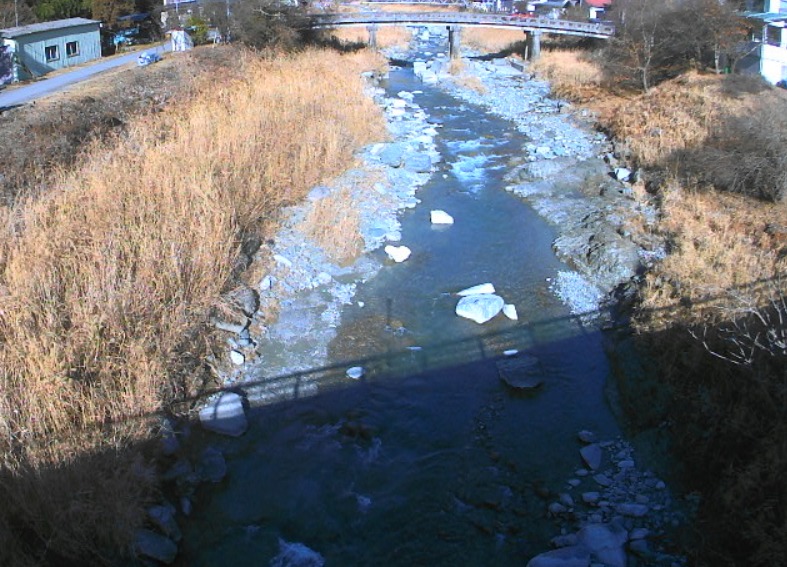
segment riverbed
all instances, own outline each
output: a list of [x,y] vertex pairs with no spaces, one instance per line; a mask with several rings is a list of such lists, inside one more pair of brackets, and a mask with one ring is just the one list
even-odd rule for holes
[[[603,347],[602,318],[579,312],[554,287],[562,274],[576,274],[586,286],[594,286],[552,250],[560,228],[511,187],[511,171],[544,145],[523,135],[517,123],[484,106],[418,80],[411,65],[394,67],[377,94],[388,108],[395,144],[405,140],[401,165],[388,168],[385,182],[368,186],[375,199],[398,203],[364,225],[368,252],[352,266],[336,266],[308,245],[282,234],[275,250],[280,269],[261,286],[262,301],[287,289],[277,321],[264,326],[255,359],[227,376],[227,383],[243,389],[251,404],[248,431],[238,439],[202,437],[225,457],[228,475],[215,485],[202,486],[194,496],[194,510],[184,524],[179,565],[506,565],[523,562],[553,547],[580,548],[570,536],[589,523],[623,536],[614,551],[637,564],[669,565],[681,559],[664,550],[665,524],[675,529],[683,516],[671,509],[673,498],[663,481],[642,466],[633,446],[626,441],[607,397],[610,365]],[[515,319],[499,314],[483,326],[454,314],[460,290],[487,282],[516,312]],[[511,367],[538,379],[536,388],[518,388],[501,379]],[[440,52],[440,34],[426,34],[413,59],[433,57]],[[408,246],[412,255],[399,264],[381,249],[383,243]],[[391,145],[367,149],[365,159],[387,163]],[[587,160],[593,155],[593,134],[576,154],[553,157]],[[429,156],[429,168],[406,166],[408,151]],[[454,224],[436,225],[429,221],[433,210],[447,211]],[[591,446],[598,452],[599,462],[591,463],[579,453]],[[296,269],[300,256],[311,257],[309,271]]]

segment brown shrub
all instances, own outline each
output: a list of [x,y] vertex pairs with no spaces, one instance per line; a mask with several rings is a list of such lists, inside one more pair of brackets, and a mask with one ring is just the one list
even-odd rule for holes
[[543,52],[541,56],[534,62],[530,64],[531,70],[545,80],[549,81],[553,92],[556,96],[575,102],[584,103],[589,102],[598,96],[607,96],[601,89],[603,78],[603,74],[600,68],[590,57],[587,52],[575,50],[553,50]]
[[716,188],[777,202],[787,196],[787,154],[784,150],[784,141],[787,137],[787,98],[762,96],[759,104],[743,114],[731,114],[721,117],[703,146],[690,151],[680,153],[673,158],[681,163],[685,173]]

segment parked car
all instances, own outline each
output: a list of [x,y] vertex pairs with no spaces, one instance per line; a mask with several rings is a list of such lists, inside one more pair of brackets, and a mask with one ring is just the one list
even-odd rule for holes
[[137,61],[138,66],[143,67],[161,61],[161,56],[156,52],[143,52],[138,56]]

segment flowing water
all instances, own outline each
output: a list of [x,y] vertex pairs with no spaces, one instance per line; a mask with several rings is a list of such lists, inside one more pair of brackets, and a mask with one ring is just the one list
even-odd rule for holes
[[[565,482],[580,465],[576,432],[587,428],[608,439],[621,434],[603,395],[609,370],[598,330],[572,316],[548,289],[548,279],[566,267],[552,254],[553,231],[527,204],[504,190],[503,176],[510,157],[523,155],[525,141],[512,124],[416,82],[410,69],[393,70],[387,86],[389,92],[421,90],[415,101],[443,123],[435,142],[445,160],[418,194],[423,203],[402,215],[402,242],[413,250],[412,258],[401,264],[387,264],[376,277],[358,287],[357,303],[345,308],[337,337],[330,346],[330,362],[349,366],[355,360],[381,354],[363,363],[368,374],[361,381],[346,380],[313,396],[250,410],[250,429],[242,438],[210,440],[226,454],[229,474],[219,485],[202,487],[197,495],[194,514],[184,528],[180,565],[288,565],[287,555],[304,555],[296,541],[319,553],[328,565],[519,565],[547,548],[557,528],[546,516],[545,492],[565,490]],[[456,291],[491,281],[505,301],[517,305],[518,322],[499,316],[483,326],[455,316]],[[539,358],[546,383],[531,394],[514,391],[499,379],[496,364],[505,349],[517,349]],[[436,228],[429,223],[429,210],[444,209],[455,218],[455,225]]]

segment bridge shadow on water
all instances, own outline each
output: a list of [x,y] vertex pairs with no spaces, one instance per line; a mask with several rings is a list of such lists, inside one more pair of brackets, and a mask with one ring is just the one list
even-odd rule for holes
[[[260,376],[226,388],[209,389],[162,412],[131,417],[125,423],[97,424],[95,433],[109,437],[137,423],[149,428],[149,437],[100,451],[73,455],[68,461],[44,467],[24,462],[11,473],[7,468],[0,472],[0,498],[5,502],[0,517],[0,565],[13,565],[19,557],[34,558],[34,563],[60,566],[115,563],[118,540],[96,538],[96,526],[134,524],[144,513],[145,494],[154,494],[158,483],[143,455],[160,455],[160,417],[189,414],[211,396],[226,391],[241,392],[251,401],[246,413],[253,428],[263,427],[292,412],[321,423],[342,423],[344,435],[362,438],[376,433],[367,431],[362,420],[353,419],[353,408],[374,403],[369,393],[382,388],[387,400],[396,399],[402,388],[418,387],[425,381],[437,382],[438,393],[415,411],[430,414],[434,402],[446,405],[443,418],[449,424],[464,408],[451,393],[459,388],[477,393],[478,388],[496,388],[506,399],[516,399],[528,407],[559,390],[549,380],[566,380],[551,371],[562,358],[573,358],[581,376],[587,349],[596,349],[610,335],[613,350],[632,337],[628,323],[610,324],[608,313],[596,312],[532,322],[500,322],[502,327],[461,339],[420,345],[421,349],[394,350],[313,368]],[[543,362],[544,388],[534,393],[507,388],[497,377],[497,363],[514,349],[522,355],[532,355]],[[541,444],[570,435],[573,424],[556,413],[549,416],[548,428],[529,420],[526,429],[546,437]],[[692,303],[683,302],[652,313],[669,317],[681,310],[702,308],[716,301],[718,297]],[[587,395],[598,395],[598,383],[584,384],[579,380],[571,387],[588,388]],[[361,366],[365,374],[357,380],[346,377],[347,368]],[[158,466],[160,471],[172,465],[174,457],[164,457]],[[522,465],[511,457],[511,470],[521,477]],[[637,337],[635,342],[661,339],[656,334]],[[571,471],[576,453],[560,465]],[[656,406],[657,400],[645,391],[644,402]],[[191,455],[200,448],[187,446],[182,454]],[[326,408],[334,408],[337,413],[325,418]],[[772,282],[756,282],[756,286],[772,286]],[[687,344],[674,343],[676,349],[688,348]],[[696,353],[701,345],[697,340],[691,352]],[[199,432],[198,439],[212,434]],[[624,395],[644,397],[630,391]],[[539,488],[533,483],[531,493]]]
[[[258,372],[263,375],[228,387],[229,391],[242,391],[247,395],[251,406],[267,405],[282,400],[297,399],[333,388],[350,388],[358,384],[404,376],[434,372],[476,364],[493,362],[520,354],[536,355],[560,349],[572,350],[593,335],[598,336],[600,329],[600,317],[607,315],[600,311],[586,313],[533,322],[520,322],[504,328],[483,332],[459,340],[442,341],[378,353],[364,357],[345,360],[328,365],[271,376],[264,376],[264,368]],[[363,368],[363,375],[356,380],[347,377],[348,368]],[[202,394],[199,398],[215,394],[222,390],[214,390]]]

